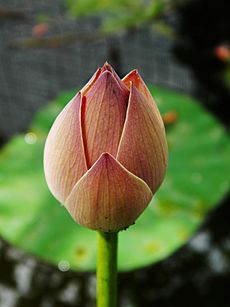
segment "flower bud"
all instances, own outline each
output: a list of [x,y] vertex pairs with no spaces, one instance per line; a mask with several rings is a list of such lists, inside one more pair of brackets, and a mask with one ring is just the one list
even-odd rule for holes
[[121,80],[111,66],[107,62],[103,67],[98,69],[91,79],[75,97],[69,102],[56,119],[47,137],[44,153],[44,167],[46,180],[50,190],[57,199],[64,204],[76,222],[94,230],[110,231],[114,232],[125,228],[134,223],[138,217],[148,205],[152,197],[164,179],[167,165],[167,146],[163,122],[157,107],[151,95],[144,82],[136,70],[131,72]]

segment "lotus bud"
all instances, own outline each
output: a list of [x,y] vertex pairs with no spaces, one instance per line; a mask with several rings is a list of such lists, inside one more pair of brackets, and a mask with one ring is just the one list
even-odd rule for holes
[[91,229],[109,232],[115,232],[125,228],[134,223],[138,217],[148,205],[153,195],[159,187],[164,179],[167,165],[167,146],[163,122],[157,107],[146,85],[136,70],[131,72],[121,80],[109,64],[105,63],[103,67],[98,69],[90,80],[65,107],[56,119],[47,137],[44,152],[44,166],[46,181],[51,192],[66,208],[76,222]]

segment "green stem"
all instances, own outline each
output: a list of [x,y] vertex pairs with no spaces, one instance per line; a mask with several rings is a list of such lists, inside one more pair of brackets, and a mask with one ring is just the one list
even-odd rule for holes
[[97,307],[117,307],[117,249],[118,233],[107,233],[98,231],[97,234]]

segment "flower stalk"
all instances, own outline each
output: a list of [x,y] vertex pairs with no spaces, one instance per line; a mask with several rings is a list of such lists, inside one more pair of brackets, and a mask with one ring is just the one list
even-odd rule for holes
[[97,231],[97,307],[117,307],[117,256],[118,236],[118,232],[112,232],[112,233]]

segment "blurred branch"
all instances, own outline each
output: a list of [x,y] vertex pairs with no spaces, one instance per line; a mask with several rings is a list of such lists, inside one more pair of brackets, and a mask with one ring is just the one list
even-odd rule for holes
[[93,33],[81,33],[66,35],[60,35],[52,36],[44,38],[27,38],[19,39],[12,41],[8,43],[8,47],[13,48],[37,48],[41,47],[50,48],[55,48],[59,47],[64,46],[67,44],[80,43],[85,42],[91,42],[106,38],[107,36],[108,35],[101,33],[103,32],[95,32]]
[[8,9],[1,7],[0,8],[0,19],[7,19],[22,20],[26,20],[30,19],[25,13],[24,11],[20,10],[14,10]]

